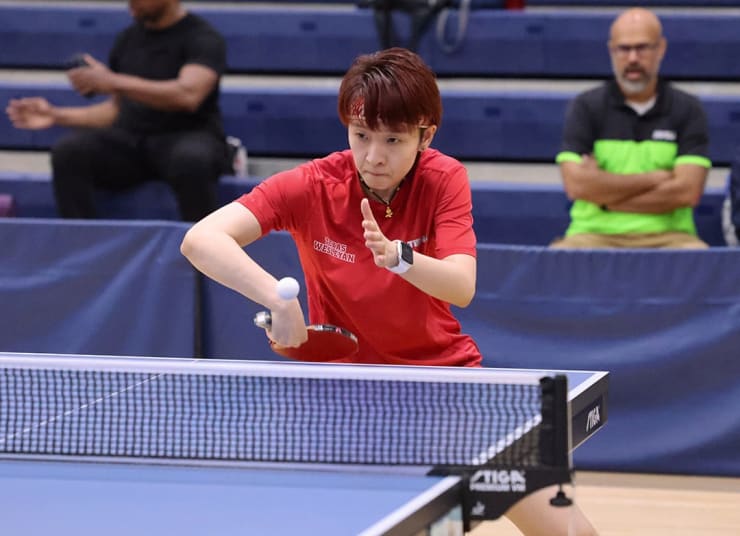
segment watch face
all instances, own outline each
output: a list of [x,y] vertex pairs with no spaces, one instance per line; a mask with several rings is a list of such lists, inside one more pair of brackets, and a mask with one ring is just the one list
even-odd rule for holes
[[401,257],[404,262],[408,264],[413,264],[413,250],[410,245],[405,242],[401,244]]

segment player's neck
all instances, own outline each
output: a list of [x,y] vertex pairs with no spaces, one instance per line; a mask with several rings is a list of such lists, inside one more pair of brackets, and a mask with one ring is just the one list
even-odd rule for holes
[[379,191],[374,190],[367,184],[359,173],[357,174],[363,190],[369,198],[382,203],[385,207],[385,218],[392,218],[395,213],[391,207],[391,203],[404,181],[403,181],[393,188]]
[[380,190],[371,188],[359,174],[360,182],[365,193],[370,195],[374,199],[384,204],[388,205],[392,201],[404,180],[402,180],[399,184],[392,188],[384,189]]

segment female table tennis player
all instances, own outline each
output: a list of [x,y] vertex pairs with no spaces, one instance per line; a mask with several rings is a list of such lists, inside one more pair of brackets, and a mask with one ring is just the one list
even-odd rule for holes
[[[267,178],[252,191],[204,218],[187,232],[180,250],[202,273],[270,309],[272,324],[267,333],[271,340],[283,346],[300,346],[307,338],[304,315],[298,299],[284,300],[278,296],[275,278],[252,259],[242,248],[273,230],[287,230],[295,241],[305,276],[310,322],[335,324],[356,334],[360,346],[350,361],[363,363],[462,366],[480,366],[481,354],[472,338],[462,333],[449,304],[466,307],[474,296],[476,280],[476,240],[472,226],[471,192],[466,171],[460,162],[429,147],[441,121],[442,106],[435,75],[417,54],[404,49],[396,48],[358,57],[343,78],[338,95],[338,116],[348,130],[349,148]],[[553,490],[532,494],[510,509],[510,519],[531,534],[566,534],[569,514],[575,512],[580,535],[593,532],[576,507],[552,508],[546,503],[554,494]]]

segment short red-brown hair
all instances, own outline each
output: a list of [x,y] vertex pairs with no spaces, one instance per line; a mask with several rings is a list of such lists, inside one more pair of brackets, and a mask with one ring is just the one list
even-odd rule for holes
[[376,129],[382,123],[385,127],[395,130],[403,130],[420,126],[440,125],[442,110],[441,97],[434,73],[416,53],[402,48],[391,48],[384,51],[358,56],[343,78],[340,86],[338,100],[338,112],[340,120],[346,127],[352,120],[360,118],[370,129]]

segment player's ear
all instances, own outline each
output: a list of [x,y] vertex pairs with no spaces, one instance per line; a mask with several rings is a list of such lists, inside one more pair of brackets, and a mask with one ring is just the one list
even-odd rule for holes
[[431,125],[422,129],[422,133],[419,145],[419,152],[423,151],[431,145],[432,141],[437,129],[437,125]]

